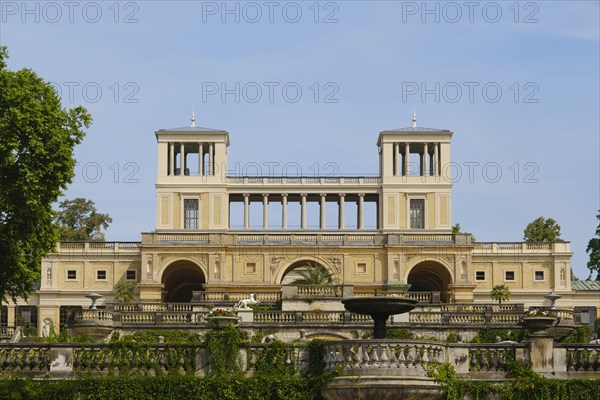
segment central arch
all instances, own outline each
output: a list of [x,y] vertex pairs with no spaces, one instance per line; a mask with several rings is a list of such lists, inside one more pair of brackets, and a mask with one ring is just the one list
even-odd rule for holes
[[308,259],[301,259],[294,262],[287,267],[283,272],[281,278],[281,284],[286,285],[293,284],[293,282],[297,280],[302,279],[302,276],[297,273],[299,272],[306,271],[308,266],[313,266],[324,271],[324,273],[329,275],[331,278],[331,282],[327,284],[332,284],[336,281],[336,277],[333,272],[328,269],[324,264],[316,260]]
[[414,266],[410,271],[407,278],[407,283],[411,285],[409,291],[422,292],[440,292],[441,300],[443,302],[447,302],[448,300],[447,296],[450,284],[452,283],[452,277],[447,267],[440,263],[435,261],[422,261]]
[[207,282],[205,276],[200,266],[190,261],[182,260],[170,264],[164,271],[162,277],[162,282],[165,290],[164,299],[165,302],[189,302],[192,298],[192,291],[204,291],[203,284]]

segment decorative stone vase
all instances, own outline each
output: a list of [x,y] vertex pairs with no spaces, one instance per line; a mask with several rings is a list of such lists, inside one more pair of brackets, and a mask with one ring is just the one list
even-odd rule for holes
[[215,316],[211,317],[207,317],[206,320],[207,322],[217,328],[226,327],[224,326],[231,325],[237,325],[239,321],[238,317],[234,316]]
[[558,318],[552,317],[524,317],[523,320],[524,327],[534,333],[542,331],[547,329],[553,326],[556,322]]

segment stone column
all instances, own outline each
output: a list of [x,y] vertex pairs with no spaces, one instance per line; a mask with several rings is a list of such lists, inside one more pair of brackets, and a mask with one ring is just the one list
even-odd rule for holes
[[410,149],[410,145],[409,143],[405,143],[405,147],[404,166],[404,174],[405,176],[409,176],[409,169]]
[[439,177],[439,143],[435,143],[434,146],[434,171],[433,175],[437,177],[438,175]]
[[301,229],[306,229],[306,198],[307,194],[301,194]]
[[175,174],[175,153],[174,151],[175,145],[173,142],[169,142],[169,158],[170,156],[169,163],[169,175],[174,176]]
[[213,147],[213,143],[209,143],[209,165],[208,169],[209,171],[208,175],[214,175],[214,164]]
[[287,229],[287,198],[288,194],[282,194],[282,228],[283,230]]
[[394,170],[393,174],[394,176],[398,176],[400,175],[399,171],[400,167],[400,157],[399,146],[398,142],[393,144],[394,154]]
[[429,175],[429,158],[428,147],[428,143],[424,143],[424,148],[423,167],[423,171],[422,175],[425,176]]
[[244,200],[244,229],[249,229],[249,194],[243,194]]
[[326,229],[326,194],[320,194],[321,197],[320,202],[320,229]]
[[345,229],[345,194],[339,194],[339,209],[338,224],[338,228],[341,230]]
[[366,196],[362,193],[357,196],[359,196],[358,203],[358,229],[364,229],[364,196]]
[[269,194],[263,194],[263,228],[264,230],[268,229],[268,198]]
[[184,143],[181,143],[180,146],[180,175],[185,175],[185,150]]
[[204,169],[203,150],[203,143],[200,142],[199,145],[199,151],[198,156],[199,154],[198,163],[198,175],[202,176],[203,174],[204,176]]

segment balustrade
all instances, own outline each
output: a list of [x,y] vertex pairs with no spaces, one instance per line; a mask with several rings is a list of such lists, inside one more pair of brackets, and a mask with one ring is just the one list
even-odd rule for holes
[[570,344],[566,345],[561,345],[561,347],[566,348],[566,357],[567,371],[600,371],[600,344]]
[[414,375],[427,376],[427,365],[446,362],[446,346],[434,343],[395,341],[377,341],[373,340],[363,341],[345,341],[333,342],[325,344],[325,361],[327,371],[342,367],[341,374],[355,374],[357,369],[371,369],[367,375],[387,375],[386,369],[394,369],[394,375]]
[[482,371],[486,372],[491,371],[507,371],[507,364],[510,362],[515,361],[515,348],[508,348],[503,345],[497,345],[493,344],[487,345],[483,344],[481,345],[469,345],[469,371]]
[[298,295],[302,297],[342,297],[343,289],[342,291],[342,286],[336,285],[329,285],[325,286],[321,285],[298,285]]
[[0,370],[4,374],[22,374],[26,375],[30,374],[43,373],[49,371],[50,365],[50,360],[49,349],[47,345],[30,345],[32,346],[17,344],[19,345],[4,345],[0,346]]

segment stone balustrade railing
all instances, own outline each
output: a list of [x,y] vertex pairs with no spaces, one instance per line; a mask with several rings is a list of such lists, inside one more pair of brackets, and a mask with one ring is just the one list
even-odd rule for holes
[[14,335],[15,331],[15,327],[7,327],[3,326],[1,327],[0,328],[0,340],[4,340],[9,339]]
[[[207,310],[195,310],[188,303],[167,303],[162,305],[149,303],[136,305],[130,304],[115,305],[115,309],[84,310],[74,311],[74,318],[75,322],[94,320],[99,321],[109,321],[122,325],[201,325],[206,323]],[[441,311],[411,311],[408,315],[408,322],[424,325],[430,324],[435,325],[449,324],[454,325],[519,325],[522,321],[524,314],[520,312],[494,312],[489,309],[485,312],[464,310],[459,312]],[[291,311],[269,310],[253,310],[251,319],[245,321],[260,324],[300,324],[304,323],[321,324],[372,324],[371,316],[352,313],[345,311]],[[390,323],[394,323],[394,315],[389,318]],[[139,311],[152,309],[157,311]]]
[[311,230],[307,231],[299,230],[280,231],[276,230],[248,230],[230,229],[228,233],[218,233],[202,234],[182,231],[176,232],[164,232],[142,233],[142,244],[187,244],[226,245],[255,246],[270,245],[275,246],[279,245],[314,246],[380,246],[385,244],[414,246],[431,245],[439,246],[454,245],[471,245],[471,236],[467,234],[381,234],[374,230],[348,231],[350,230],[335,231]]
[[520,324],[524,315],[522,312],[482,312],[474,311],[452,312],[428,312],[412,311],[409,315],[409,322],[413,323],[428,324],[475,324],[479,325],[486,324],[492,324],[515,325]]
[[321,285],[298,285],[298,295],[304,297],[342,297],[343,293],[342,285],[329,285],[325,286]]
[[0,375],[11,374],[11,373],[25,376],[32,375],[42,375],[48,372],[50,368],[50,345],[46,344],[33,344],[29,345],[21,344],[0,344]]
[[462,303],[455,303],[449,304],[445,303],[440,305],[441,312],[511,312],[517,312],[524,313],[524,306],[522,303],[508,304],[484,304]]
[[251,293],[254,294],[256,299],[263,304],[275,303],[281,301],[281,291],[276,291],[262,292],[258,291],[248,292],[211,292],[199,291],[197,292],[193,292],[193,302],[212,303],[228,303],[226,302],[234,303],[244,299],[248,299]]
[[[208,311],[179,312],[175,311],[155,311],[151,312],[141,311],[83,310],[74,312],[74,322],[79,323],[91,320],[112,322],[117,326],[154,325],[182,325],[197,326],[207,324]],[[291,324],[337,324],[342,325],[353,324],[372,325],[372,318],[367,315],[356,314],[345,311],[285,311],[253,310],[249,323],[260,324]],[[393,315],[388,321],[393,324]]]
[[[341,369],[341,375],[355,375],[360,370],[370,369],[366,375],[398,375],[427,376],[427,365],[438,363],[446,362],[446,345],[430,342],[379,340],[354,340],[325,343],[325,361],[327,370]],[[388,370],[394,370],[393,374]]]
[[103,253],[129,253],[138,254],[140,250],[141,244],[140,242],[80,242],[82,241],[74,242],[63,241],[65,242],[59,242],[56,249],[57,253],[66,252],[82,252],[90,254]]
[[113,311],[126,312],[165,312],[169,311],[180,312],[189,312],[193,311],[193,305],[190,303],[124,303],[122,304],[112,304],[106,306],[112,307]]
[[596,371],[600,373],[600,344],[563,344],[558,346],[566,351],[566,367],[567,371],[590,372]]
[[244,185],[291,185],[361,185],[364,189],[364,185],[377,185],[381,182],[379,177],[366,177],[362,176],[350,177],[314,177],[300,176],[296,177],[286,176],[255,176],[226,176],[226,183],[233,185],[239,184]]
[[[474,372],[484,372],[507,371],[507,367],[510,362],[514,362],[516,359],[515,344],[508,347],[504,344],[469,344],[468,350],[469,364],[469,371]],[[520,348],[522,348],[526,345],[516,345]]]
[[[600,378],[600,344],[554,344],[551,339],[534,337],[529,339],[538,343],[453,344],[426,341],[406,340],[351,340],[324,342],[324,361],[327,370],[340,370],[340,376],[381,377],[414,377],[425,380],[431,366],[447,362],[454,367],[458,375],[464,378],[497,380],[509,378],[506,374],[510,361],[531,362],[532,370],[552,376]],[[151,376],[163,374],[189,374],[202,375],[210,371],[210,356],[207,350],[197,345],[154,344],[150,345],[104,344],[10,343],[0,345],[0,374],[4,376],[18,375],[37,378],[58,377],[64,378],[78,375],[107,376]],[[305,347],[301,344],[296,346],[286,346],[282,362],[300,369],[307,366],[307,355]],[[248,373],[254,372],[266,348],[264,344],[254,344],[239,350],[247,355],[241,369]],[[544,352],[543,356],[533,353]]]

